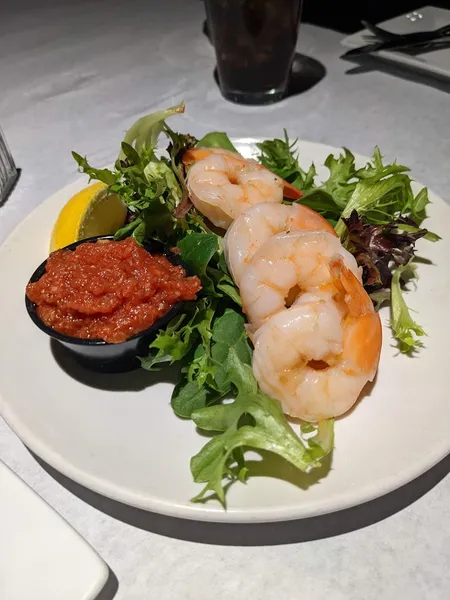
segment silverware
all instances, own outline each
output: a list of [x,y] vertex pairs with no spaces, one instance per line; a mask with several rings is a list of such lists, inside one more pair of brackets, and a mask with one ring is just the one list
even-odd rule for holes
[[357,48],[352,49],[345,53],[343,57],[353,57],[366,55],[385,50],[407,50],[412,49],[417,50],[421,49],[426,50],[442,48],[450,45],[450,24],[435,30],[427,31],[415,32],[407,34],[395,34],[373,25],[364,22],[365,27],[375,35],[373,42]]
[[377,38],[381,41],[388,41],[393,39],[397,39],[402,34],[396,34],[388,31],[376,25],[374,25],[362,19],[361,23],[365,28]]

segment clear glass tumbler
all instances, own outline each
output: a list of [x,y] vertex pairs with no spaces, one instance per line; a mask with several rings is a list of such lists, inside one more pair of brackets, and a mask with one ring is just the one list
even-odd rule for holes
[[0,127],[0,205],[5,201],[13,186],[18,176],[18,172],[10,151],[2,131]]
[[216,51],[217,71],[221,93],[226,99],[243,104],[269,104],[279,100],[286,94],[291,67],[296,45],[301,12],[302,0],[205,0],[209,32]]

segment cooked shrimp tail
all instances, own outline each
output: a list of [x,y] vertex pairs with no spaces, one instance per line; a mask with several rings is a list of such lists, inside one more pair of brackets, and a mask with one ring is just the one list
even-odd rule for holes
[[289,199],[296,200],[300,199],[303,195],[303,192],[285,180],[283,180],[283,193],[284,197]]

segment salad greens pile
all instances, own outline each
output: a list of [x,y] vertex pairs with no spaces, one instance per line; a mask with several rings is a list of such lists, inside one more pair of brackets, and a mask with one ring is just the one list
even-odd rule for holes
[[[317,468],[334,447],[334,420],[326,420],[318,424],[303,423],[296,433],[286,419],[278,402],[260,391],[251,368],[252,350],[246,333],[239,292],[228,272],[223,250],[222,238],[190,202],[185,182],[185,169],[181,160],[185,151],[196,146],[235,149],[225,132],[211,132],[199,141],[190,135],[176,133],[166,123],[167,118],[184,112],[184,104],[140,118],[126,133],[113,169],[98,169],[91,166],[86,158],[72,152],[81,172],[106,184],[110,191],[119,195],[129,209],[127,223],[114,234],[117,241],[131,235],[139,244],[146,238],[157,239],[178,252],[189,272],[200,277],[202,288],[196,301],[186,303],[184,308],[150,344],[148,356],[141,359],[143,368],[156,371],[176,363],[180,368],[180,380],[174,389],[171,401],[174,412],[181,418],[191,419],[197,428],[208,433],[209,440],[191,462],[192,478],[205,486],[194,500],[202,500],[215,494],[225,506],[225,491],[233,481],[245,481],[248,474],[245,457],[248,450],[273,452],[304,472]],[[414,274],[414,242],[422,236],[435,241],[438,237],[419,227],[428,201],[426,189],[414,197],[406,168],[395,164],[384,165],[379,150],[375,149],[373,161],[361,169],[356,169],[353,155],[347,150],[339,157],[329,156],[325,163],[331,174],[325,182],[317,184],[315,166],[303,171],[285,132],[285,140],[268,140],[258,145],[262,164],[304,192],[300,202],[315,209],[333,223],[342,240],[363,268],[365,286],[377,306],[390,299],[392,315],[391,326],[402,351],[408,351],[417,347],[424,332],[412,319],[402,295],[402,282]],[[170,142],[165,153],[157,149],[162,135]]]

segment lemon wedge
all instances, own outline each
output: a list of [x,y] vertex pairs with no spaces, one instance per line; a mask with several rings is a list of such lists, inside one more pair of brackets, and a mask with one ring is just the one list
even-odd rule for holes
[[125,223],[127,212],[126,206],[117,194],[107,193],[107,186],[101,182],[89,186],[85,188],[71,198],[62,209],[53,227],[50,244],[50,253],[74,242],[94,236],[113,234]]

